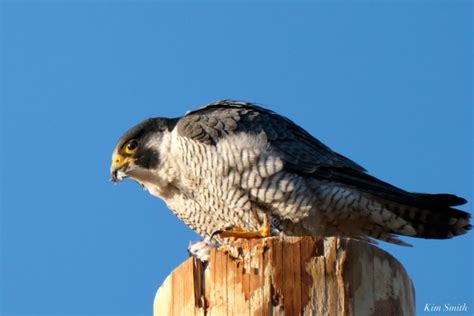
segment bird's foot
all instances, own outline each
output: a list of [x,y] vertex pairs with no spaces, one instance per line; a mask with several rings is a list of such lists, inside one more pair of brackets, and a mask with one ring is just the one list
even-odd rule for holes
[[194,243],[190,242],[187,250],[188,250],[189,255],[194,257],[204,263],[209,261],[210,256],[210,252],[213,248],[217,248],[221,245],[214,239],[210,238],[206,238],[202,240]]
[[263,238],[272,236],[270,222],[267,215],[266,217],[265,215],[263,223],[259,230],[250,232],[246,231],[239,227],[234,227],[230,230],[221,230],[214,232],[211,236],[211,240],[213,240],[213,237],[217,235],[221,238],[233,238],[231,239],[241,238],[246,239]]

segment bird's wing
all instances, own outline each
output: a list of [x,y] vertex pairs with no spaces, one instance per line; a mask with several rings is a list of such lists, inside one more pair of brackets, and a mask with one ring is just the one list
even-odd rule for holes
[[[304,177],[312,177],[359,191],[368,197],[380,201],[398,215],[409,221],[415,226],[434,222],[441,223],[430,231],[425,231],[418,236],[428,238],[445,238],[465,232],[469,227],[469,214],[451,207],[466,203],[465,199],[449,194],[424,194],[407,192],[367,174],[362,167],[345,157],[333,151],[290,120],[271,111],[252,104],[226,100],[210,104],[195,111],[190,112],[181,119],[177,125],[179,135],[193,140],[211,145],[217,144],[225,136],[242,132],[259,134],[263,132],[266,136],[271,152],[277,154],[283,162],[283,170],[294,173]],[[458,227],[448,223],[457,223]]]
[[333,151],[290,120],[267,109],[249,103],[227,100],[210,104],[188,113],[179,121],[177,126],[179,134],[207,144],[215,144],[223,137],[230,134],[242,132],[258,134],[264,132],[270,145],[283,161],[285,170],[302,175],[311,176],[349,186],[383,199],[415,206],[431,208],[435,205],[443,207],[459,205],[466,203],[465,199],[449,194],[421,194],[407,192],[367,174],[364,168],[347,158]]
[[290,120],[271,111],[252,104],[227,100],[210,104],[199,109],[186,114],[177,124],[179,136],[187,137],[199,142],[214,145],[222,138],[229,135],[243,132],[256,134],[265,133],[268,143],[283,161],[287,170],[300,174],[312,174],[322,167],[343,167],[363,172],[363,168],[354,162],[330,149]]

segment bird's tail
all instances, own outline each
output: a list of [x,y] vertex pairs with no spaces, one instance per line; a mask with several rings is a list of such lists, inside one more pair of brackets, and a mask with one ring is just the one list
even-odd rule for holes
[[450,194],[436,194],[414,193],[405,191],[360,171],[348,168],[328,168],[319,168],[315,176],[321,179],[339,183],[363,195],[358,200],[360,213],[369,208],[369,218],[363,225],[363,231],[369,231],[370,237],[395,243],[402,244],[394,235],[400,235],[423,238],[445,239],[466,233],[471,227],[470,214],[453,207],[467,203],[466,199]]
[[[457,196],[449,194],[436,194],[414,193],[409,193],[410,198],[402,201],[391,201],[386,204],[387,208],[398,216],[402,218],[412,226],[417,234],[412,237],[439,239],[445,239],[464,234],[472,227],[470,223],[470,214],[452,207],[466,203],[466,200]],[[394,233],[403,235],[402,231]]]

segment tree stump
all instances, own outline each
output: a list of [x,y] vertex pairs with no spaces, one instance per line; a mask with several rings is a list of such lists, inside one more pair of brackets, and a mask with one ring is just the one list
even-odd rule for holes
[[232,245],[213,250],[208,264],[204,264],[193,258],[187,259],[170,274],[158,290],[154,302],[153,310],[155,316],[170,315],[343,315],[415,315],[414,292],[411,280],[400,263],[386,252],[372,245],[348,239],[329,238],[321,239],[310,237],[275,237],[266,239],[246,240],[239,240]]

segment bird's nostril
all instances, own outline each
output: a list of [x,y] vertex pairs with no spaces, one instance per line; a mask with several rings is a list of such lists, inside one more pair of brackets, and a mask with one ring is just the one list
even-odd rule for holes
[[112,158],[112,163],[114,164],[118,164],[122,163],[123,159],[118,155],[114,155]]

